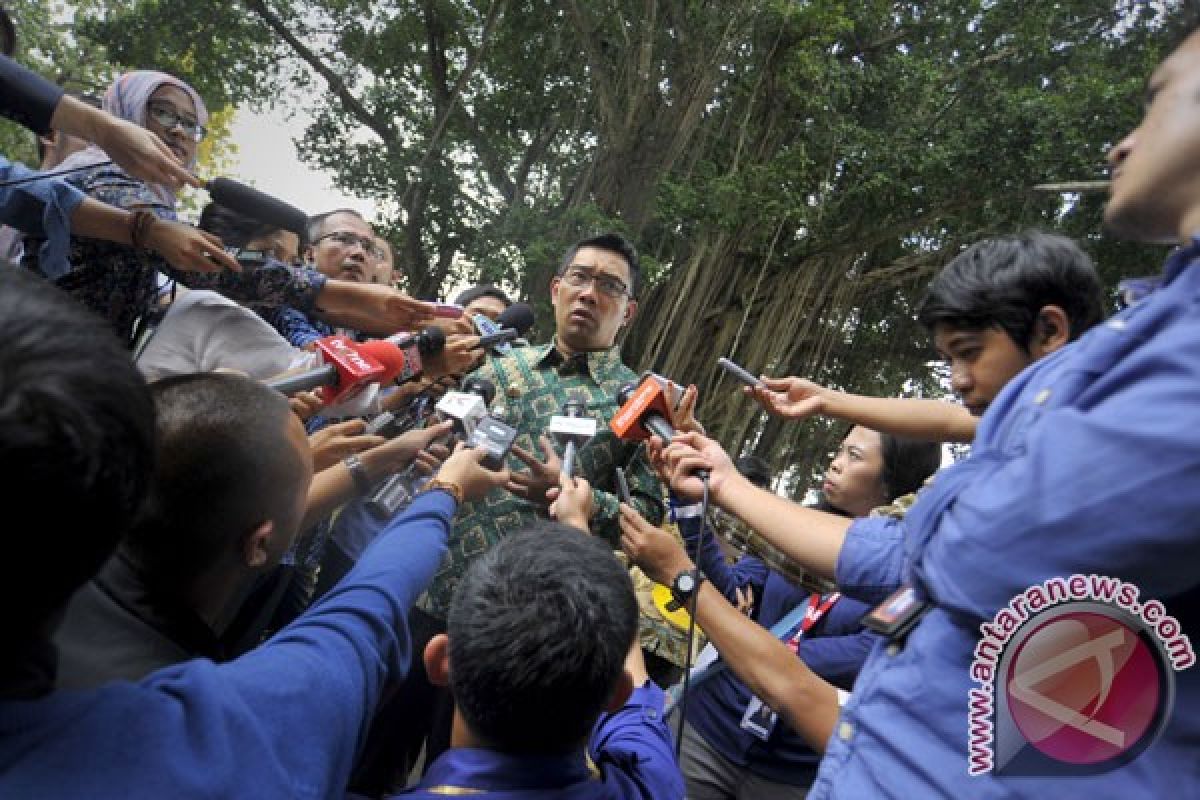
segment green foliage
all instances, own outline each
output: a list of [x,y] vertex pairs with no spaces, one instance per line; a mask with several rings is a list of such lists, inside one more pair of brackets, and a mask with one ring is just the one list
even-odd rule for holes
[[105,10],[80,11],[81,27],[127,63],[151,63],[177,71],[215,99],[252,104],[308,97],[313,120],[299,145],[303,159],[332,172],[341,187],[377,199],[411,291],[428,295],[458,281],[487,278],[515,286],[547,316],[546,287],[560,253],[574,239],[606,227],[624,231],[641,243],[651,283],[624,348],[629,361],[701,386],[701,415],[730,448],[752,450],[791,470],[799,493],[838,433],[835,425],[766,423],[713,369],[715,354],[729,353],[756,370],[796,374],[867,393],[940,392],[926,338],[911,316],[927,278],[966,244],[988,235],[1034,226],[1064,231],[1084,241],[1107,279],[1155,270],[1162,253],[1114,242],[1100,234],[1100,197],[1065,198],[1032,190],[1037,183],[1101,177],[1104,152],[1138,120],[1140,89],[1173,33],[1192,22],[1183,3],[1028,0],[746,0],[736,3],[611,0],[248,0],[230,5],[166,0],[122,0]]

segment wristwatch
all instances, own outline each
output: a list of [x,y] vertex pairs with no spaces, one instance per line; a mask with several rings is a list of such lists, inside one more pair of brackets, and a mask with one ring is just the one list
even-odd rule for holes
[[702,573],[695,567],[681,571],[673,580],[670,589],[673,597],[680,607],[689,607],[703,579]]
[[447,492],[454,498],[457,504],[462,505],[464,498],[463,489],[457,484],[451,481],[447,481],[436,478],[429,480],[419,491],[423,493],[439,489]]

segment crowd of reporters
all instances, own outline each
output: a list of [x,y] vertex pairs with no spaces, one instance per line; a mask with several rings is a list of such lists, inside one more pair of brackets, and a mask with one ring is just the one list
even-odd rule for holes
[[[466,289],[449,303],[419,300],[399,289],[392,247],[358,212],[341,209],[310,215],[228,179],[201,181],[194,172],[208,112],[192,86],[160,71],[123,73],[96,104],[73,96],[0,56],[0,112],[39,135],[42,175],[0,157],[0,247],[0,472],[13,497],[31,510],[8,536],[2,586],[7,654],[0,669],[0,795],[18,797],[315,797],[474,794],[514,797],[754,798],[1041,794],[1054,780],[967,775],[967,697],[975,630],[1021,590],[1057,574],[1112,574],[1137,583],[1191,630],[1200,587],[1194,576],[1196,439],[1184,413],[1200,388],[1192,249],[1174,255],[1159,289],[1113,316],[1091,260],[1070,239],[1034,231],[980,241],[951,260],[930,285],[917,314],[946,361],[961,404],[857,396],[796,377],[743,376],[746,392],[766,413],[794,420],[825,414],[848,425],[809,507],[772,492],[773,474],[762,460],[731,458],[695,418],[696,390],[623,364],[617,338],[634,320],[643,278],[636,248],[616,233],[586,238],[565,251],[549,288],[555,330],[532,339],[533,311],[490,284]],[[1192,240],[1200,194],[1160,192],[1158,184],[1200,186],[1200,170],[1176,152],[1200,152],[1200,133],[1189,131],[1153,154],[1172,167],[1156,173],[1136,135],[1115,147],[1110,226],[1131,238]],[[1157,742],[1107,776],[1076,774],[1063,785],[1082,794],[1114,780],[1131,792],[1199,791],[1200,691],[1193,672],[1181,671]],[[1197,86],[1200,39],[1191,36],[1155,75],[1177,93]],[[919,605],[903,628],[873,623],[879,608],[907,590]],[[196,227],[178,220],[175,197],[185,185],[211,192]],[[1142,136],[1160,135],[1161,118],[1198,113],[1174,93],[1150,109]],[[944,441],[973,442],[972,456],[939,473]],[[1130,498],[1157,485],[1153,508]]]

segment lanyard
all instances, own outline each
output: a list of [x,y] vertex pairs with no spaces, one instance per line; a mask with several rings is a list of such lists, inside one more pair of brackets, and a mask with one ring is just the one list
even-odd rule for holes
[[841,594],[836,592],[829,595],[823,600],[821,594],[813,593],[810,597],[802,619],[785,641],[785,642],[794,653],[798,651],[799,643],[803,636],[816,625],[840,598]]

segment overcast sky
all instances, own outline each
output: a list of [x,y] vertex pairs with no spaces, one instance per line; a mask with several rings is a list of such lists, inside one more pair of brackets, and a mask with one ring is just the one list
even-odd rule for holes
[[329,175],[312,169],[299,160],[293,141],[302,133],[308,119],[298,114],[289,121],[283,109],[256,111],[240,109],[234,120],[231,139],[239,146],[230,176],[251,183],[263,191],[291,203],[311,215],[335,208],[349,207],[357,210],[370,220],[375,217],[376,207],[373,201],[347,194],[335,188]]

